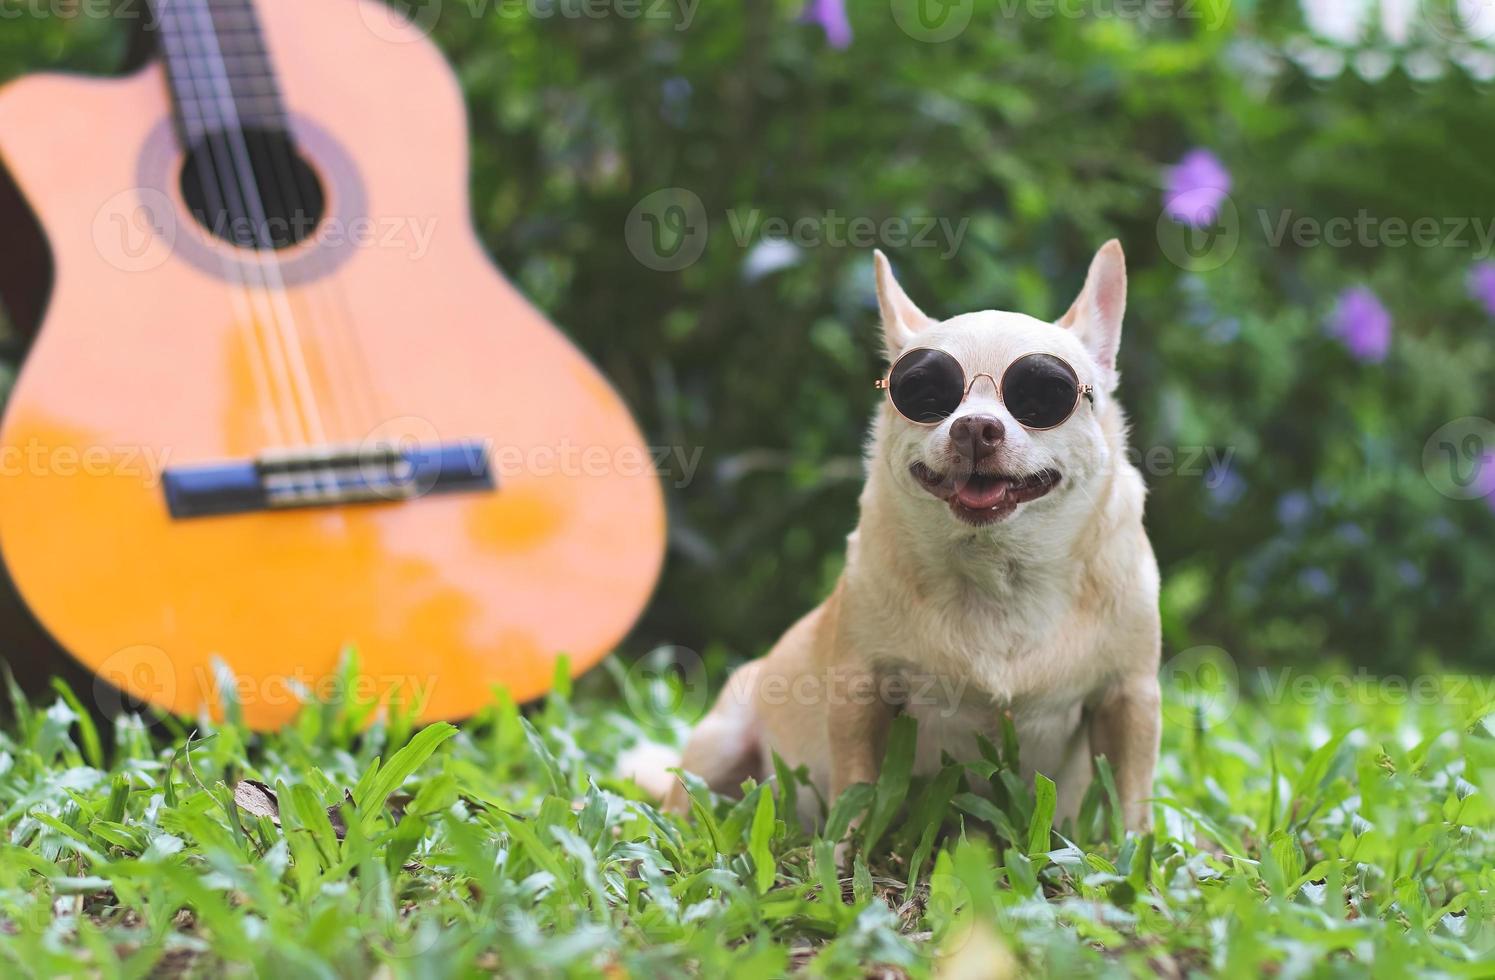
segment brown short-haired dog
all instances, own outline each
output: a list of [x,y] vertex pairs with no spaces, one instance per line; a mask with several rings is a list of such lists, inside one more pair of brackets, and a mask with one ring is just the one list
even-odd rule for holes
[[[1026,777],[1041,771],[1058,784],[1058,818],[1074,815],[1093,775],[1093,755],[1105,754],[1114,768],[1128,829],[1145,830],[1160,731],[1158,571],[1143,525],[1144,481],[1125,456],[1125,418],[1113,395],[1127,283],[1122,249],[1113,240],[1096,254],[1080,297],[1054,324],[1016,313],[982,311],[938,322],[921,312],[900,287],[880,252],[876,279],[891,372],[880,384],[889,394],[873,423],[859,525],[850,537],[844,574],[828,600],[794,625],[765,657],[741,667],[692,734],[678,765],[727,793],[749,775],[762,781],[772,775],[771,752],[807,771],[828,800],[857,782],[875,782],[887,728],[897,710],[912,713],[919,721],[916,772],[937,768],[943,751],[959,759],[976,759],[978,733],[999,741],[1004,713],[1013,719]],[[678,811],[686,807],[683,789],[666,770],[677,760],[657,750],[626,760],[623,767]]]

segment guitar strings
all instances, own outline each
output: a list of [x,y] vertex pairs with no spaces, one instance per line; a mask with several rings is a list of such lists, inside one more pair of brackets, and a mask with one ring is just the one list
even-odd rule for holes
[[[186,0],[185,7],[195,22],[197,39],[203,48],[202,62],[211,77],[200,80],[207,82],[214,110],[218,113],[216,134],[227,149],[228,167],[218,167],[222,155],[210,132],[207,138],[216,174],[222,179],[232,174],[233,183],[224,182],[224,187],[235,195],[229,206],[238,205],[238,213],[248,220],[252,250],[259,256],[265,255],[263,237],[268,225],[222,56],[209,14],[206,26],[202,18],[207,15],[206,0]],[[306,369],[292,312],[286,301],[284,285],[272,253],[272,262],[241,262],[240,267],[252,271],[250,278],[256,278],[267,307],[301,418],[311,439],[321,441],[325,436]],[[200,93],[195,67],[189,55],[189,68],[193,89],[200,107],[208,102]],[[182,7],[181,0],[169,0],[173,7]]]
[[[353,328],[351,308],[339,277],[334,272],[337,257],[330,246],[312,240],[300,260],[308,272],[307,287],[297,291],[302,300],[309,300],[318,310],[306,320],[315,336],[334,341],[340,350],[319,347],[319,361],[329,383],[339,433],[350,442],[368,437],[388,417],[366,356]],[[295,166],[289,113],[280,95],[272,72],[264,77],[286,129],[286,138],[268,140],[273,172],[266,172],[262,186],[275,195],[275,202],[284,207],[277,214],[288,214],[299,224],[312,215],[307,205],[317,197],[314,172]],[[271,55],[256,29],[260,57],[267,63]],[[322,217],[328,213],[330,200],[335,200],[324,187],[322,194]],[[257,30],[252,8],[245,4],[244,12]],[[321,328],[322,322],[332,326],[330,339]]]
[[[307,293],[320,309],[331,313],[311,321],[317,326],[322,322],[331,324],[333,337],[340,351],[329,349],[321,359],[341,418],[345,421],[343,434],[348,442],[361,441],[372,433],[385,418],[378,389],[361,344],[357,340],[350,303],[335,269],[337,259],[332,246],[313,241],[303,259],[309,272]],[[275,186],[291,214],[304,217],[310,214],[307,204],[316,198],[315,174],[297,169],[292,152],[293,144],[289,136],[290,113],[288,107],[284,112],[289,138],[273,142],[273,162],[276,179]],[[324,187],[322,191],[322,219],[331,212],[330,202],[336,198]],[[354,247],[345,238],[342,247]],[[317,334],[327,340],[326,334],[318,328]],[[346,394],[351,410],[344,401]]]
[[[248,221],[252,248],[260,259],[269,256],[269,261],[243,263],[260,281],[256,287],[266,304],[295,404],[306,435],[315,443],[326,443],[326,435],[294,316],[289,304],[277,257],[273,253],[273,243],[264,240],[269,221],[255,179],[255,175],[212,20],[203,0],[189,2],[187,6],[198,29],[199,43],[212,50],[204,52],[203,65],[213,77],[209,79],[219,123],[217,136],[228,146],[229,168],[219,169],[220,153],[210,132],[207,138],[215,174],[226,189],[236,191],[241,213]],[[329,465],[315,471],[329,492],[336,491],[336,475]],[[199,95],[194,64],[189,53],[188,74],[200,107],[208,102]],[[230,171],[234,177],[233,185],[223,179]]]
[[[278,213],[290,216],[292,228],[310,216],[300,193],[296,189],[289,152],[274,151],[271,163],[273,173],[266,174],[268,188],[275,196],[275,203],[282,207]],[[328,380],[332,396],[330,408],[330,434],[335,438],[349,430],[349,419],[357,412],[352,412],[344,401],[342,386],[334,382],[331,376],[335,369],[334,360],[319,344],[316,358]],[[311,287],[297,290],[291,301],[295,303],[297,298],[315,308],[306,319],[309,333],[316,335],[318,321],[327,317],[327,310],[321,290],[316,286],[314,273]],[[305,257],[314,260],[316,247],[313,243],[311,253]],[[299,241],[284,246],[293,248]],[[273,139],[272,143],[285,143]]]
[[[277,421],[272,427],[279,444],[289,446],[309,442],[309,433],[297,403],[282,352],[270,348],[275,339],[270,336],[264,324],[274,314],[244,276],[241,265],[215,246],[210,246],[219,256],[225,278],[239,286],[229,294],[236,299],[235,310],[249,330],[244,339],[252,350],[251,363],[257,374],[264,375],[276,396],[271,399],[271,418],[285,417],[289,427],[282,431]],[[226,152],[215,135],[208,132],[197,149],[202,155],[199,160],[199,180],[208,214],[213,220],[228,219],[237,202],[233,199],[235,191],[226,178],[227,169],[218,161]],[[193,92],[206,128],[206,100],[198,99],[196,78],[190,70],[181,76]]]
[[[326,339],[320,323],[330,322],[338,328],[335,332],[342,336],[351,315],[346,302],[331,298],[323,280],[330,271],[322,245],[314,240],[306,242],[318,232],[319,226],[306,227],[311,218],[325,218],[328,211],[328,194],[323,190],[321,215],[313,215],[307,204],[316,200],[315,176],[295,166],[290,117],[273,72],[267,70],[262,79],[268,89],[250,97],[270,100],[278,118],[273,121],[282,127],[283,138],[270,137],[264,144],[265,154],[254,163],[269,162],[259,185],[269,190],[280,209],[274,213],[288,217],[286,249],[305,247],[299,260],[309,273],[304,279],[304,285],[291,296],[316,308],[306,319],[309,332],[320,340]],[[332,394],[330,436],[351,442],[365,410],[355,403],[361,401],[357,384],[347,385],[341,382],[346,376],[343,358],[330,350],[323,342],[312,348]],[[238,0],[257,44],[257,55],[268,70],[270,55],[249,0]],[[213,0],[208,0],[210,14],[216,30],[219,20],[211,13]],[[310,176],[313,186],[303,186],[302,174]],[[298,237],[305,228],[307,237]]]
[[[246,345],[250,348],[249,365],[267,436],[278,444],[289,445],[300,438],[283,427],[272,375],[276,366],[266,346],[259,338],[258,318],[251,304],[252,298],[248,284],[233,260],[214,247],[225,279],[231,282],[237,281],[238,288],[228,291],[231,310],[236,320],[249,326],[251,334],[245,334]],[[201,149],[205,152],[196,176],[206,216],[228,215],[226,193],[214,158],[218,153],[210,138],[205,138]],[[190,97],[205,133],[207,129],[207,102],[198,94],[195,76],[191,69],[191,54],[183,46],[173,64],[172,51],[163,51],[167,72],[185,83],[192,89]],[[157,13],[163,22],[168,15],[175,15],[175,0],[156,0]],[[175,39],[170,31],[162,31],[163,44],[171,48]],[[292,402],[288,422],[297,416]]]

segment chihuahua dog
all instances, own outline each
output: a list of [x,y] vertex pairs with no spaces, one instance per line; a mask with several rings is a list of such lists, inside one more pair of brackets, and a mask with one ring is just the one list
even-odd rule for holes
[[[915,773],[936,770],[945,752],[960,761],[978,758],[978,735],[999,743],[1005,714],[1015,727],[1023,776],[1044,773],[1058,785],[1057,819],[1076,816],[1100,753],[1112,764],[1128,830],[1149,828],[1151,786],[1160,738],[1158,570],[1143,525],[1144,481],[1125,455],[1126,423],[1114,396],[1126,289],[1124,252],[1113,240],[1096,253],[1080,296],[1056,323],[1008,312],[973,312],[936,322],[908,298],[881,252],[875,255],[877,290],[890,372],[878,385],[887,395],[873,422],[858,526],[849,538],[844,572],[829,598],[792,627],[766,656],[736,671],[677,759],[659,750],[636,755],[622,767],[678,813],[688,808],[683,786],[667,772],[675,763],[723,794],[735,792],[747,776],[762,781],[773,775],[772,754],[806,771],[827,801],[854,784],[876,781],[890,721],[901,710],[918,719]],[[819,814],[816,801],[801,793],[807,825]]]

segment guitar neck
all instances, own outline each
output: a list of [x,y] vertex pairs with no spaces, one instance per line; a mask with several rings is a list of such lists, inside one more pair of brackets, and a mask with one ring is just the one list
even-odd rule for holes
[[177,130],[183,147],[199,146],[210,136],[232,130],[285,134],[289,129],[288,119],[252,0],[151,0],[159,32]]

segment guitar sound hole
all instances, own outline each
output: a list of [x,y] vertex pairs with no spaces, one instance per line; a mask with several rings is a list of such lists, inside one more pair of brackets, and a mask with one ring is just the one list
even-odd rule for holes
[[324,216],[326,200],[321,183],[314,169],[298,152],[289,135],[279,131],[245,130],[235,133],[217,133],[205,138],[187,154],[180,178],[180,189],[192,214],[202,226],[219,239],[239,247],[251,249],[284,249],[312,237]]

